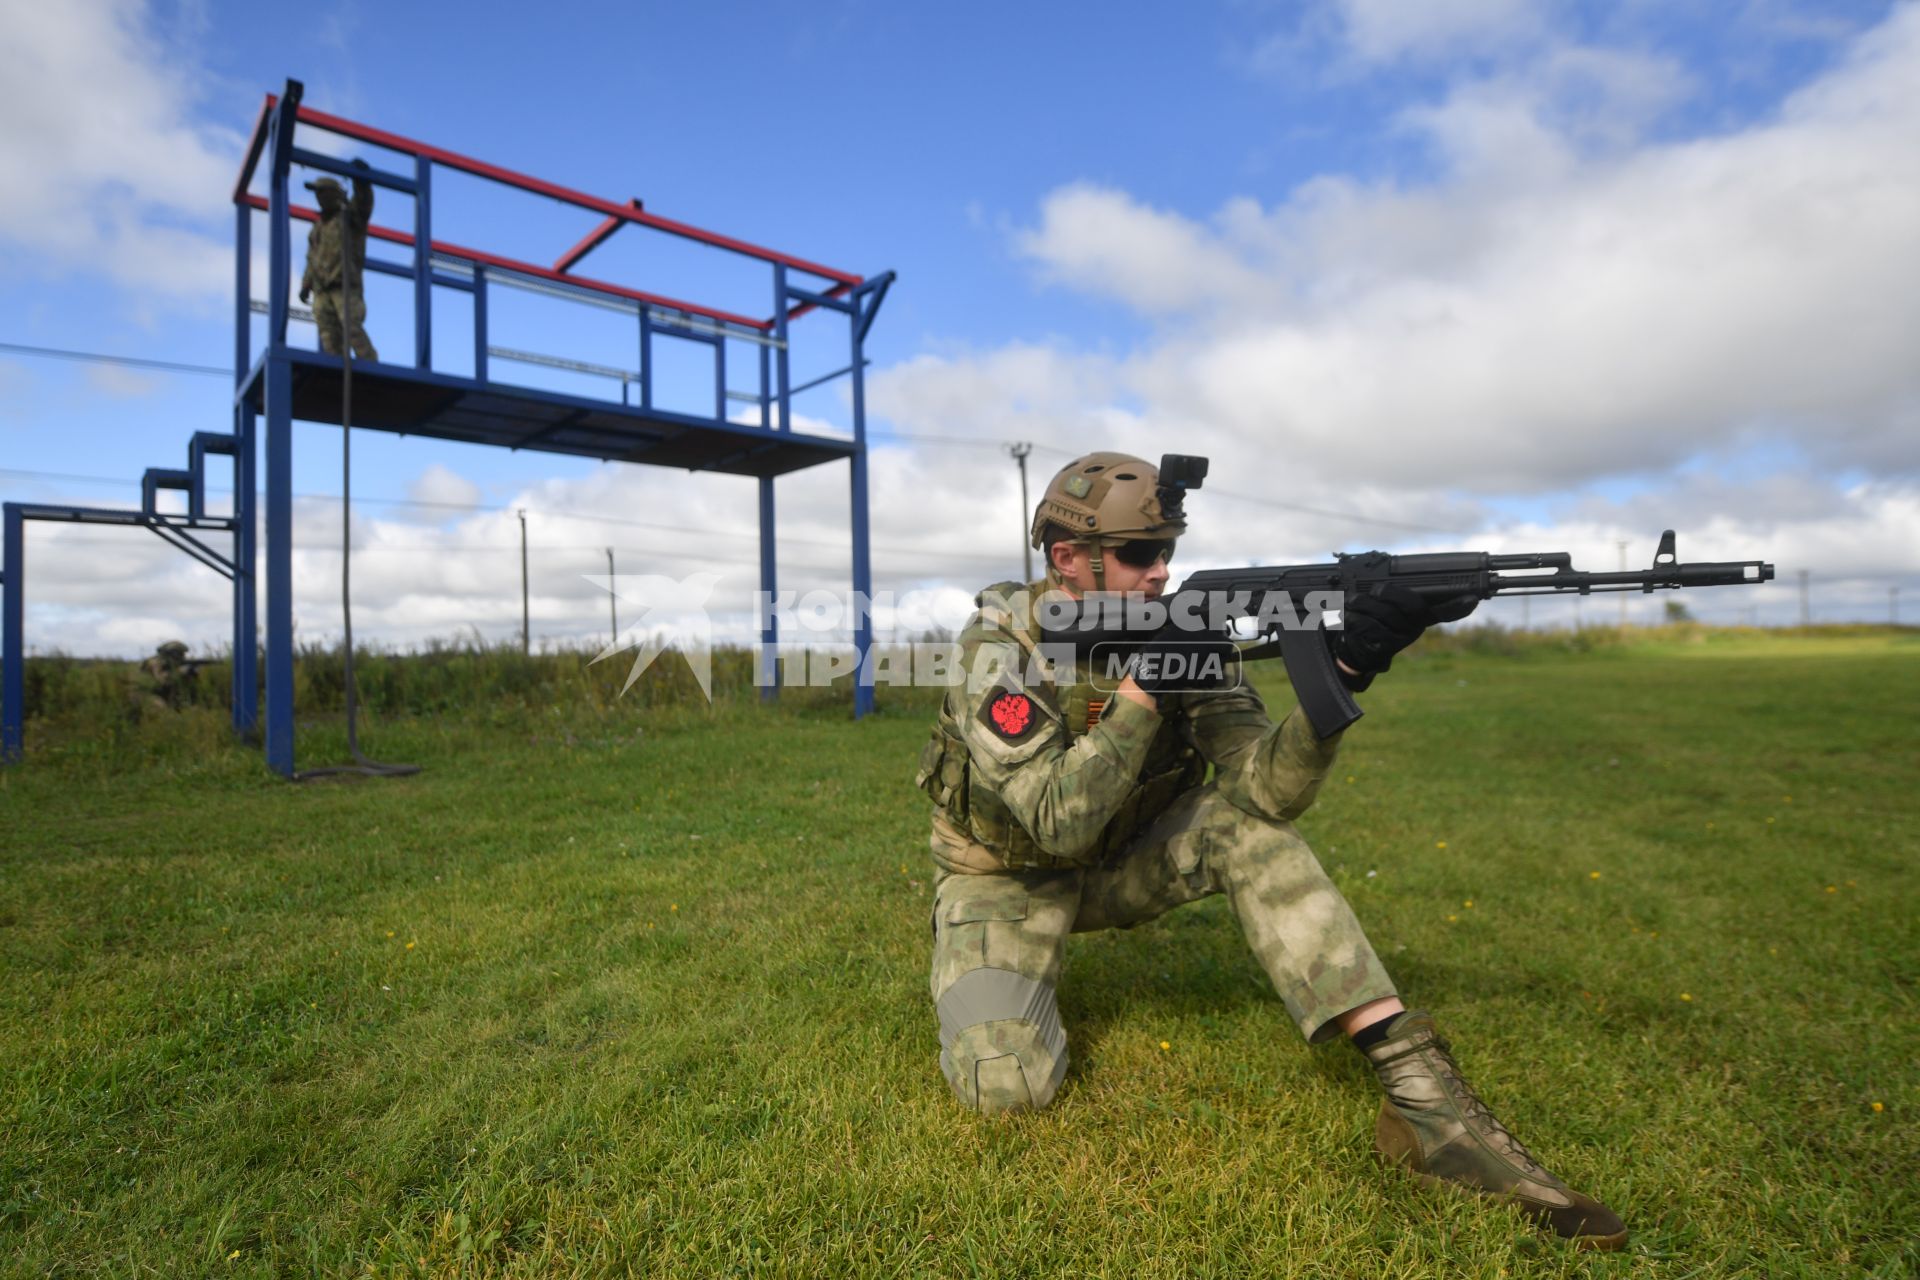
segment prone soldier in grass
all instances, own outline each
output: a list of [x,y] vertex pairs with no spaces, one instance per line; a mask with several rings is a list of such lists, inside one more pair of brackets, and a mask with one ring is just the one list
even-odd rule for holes
[[141,661],[131,673],[128,690],[128,706],[134,718],[175,711],[192,702],[198,685],[198,669],[202,662],[188,657],[189,648],[183,641],[169,640],[156,647],[155,653]]
[[[1181,492],[1142,459],[1104,451],[1075,460],[1055,476],[1037,507],[1030,534],[1047,557],[1044,581],[990,586],[958,641],[958,683],[948,689],[917,778],[934,803],[931,846],[936,865],[931,990],[940,1024],[940,1067],[961,1103],[986,1115],[1044,1107],[1055,1097],[1069,1060],[1055,994],[1068,934],[1132,926],[1209,895],[1225,894],[1248,942],[1302,1035],[1315,1044],[1344,1035],[1370,1060],[1384,1092],[1374,1134],[1379,1157],[1426,1181],[1514,1203],[1551,1233],[1591,1248],[1621,1248],[1627,1231],[1614,1212],[1550,1174],[1496,1118],[1464,1079],[1429,1013],[1407,1009],[1352,911],[1295,827],[1332,767],[1341,734],[1319,739],[1298,708],[1275,725],[1223,641],[1198,646],[1169,628],[1139,647],[1119,684],[1097,682],[1091,661],[1045,661],[1034,604],[1044,591],[1138,593],[1151,601],[1165,592],[1176,539],[1186,529]],[[1427,626],[1465,616],[1478,601],[1471,597],[1435,606],[1392,586],[1346,601],[1341,629],[1325,633],[1343,683],[1364,690]]]

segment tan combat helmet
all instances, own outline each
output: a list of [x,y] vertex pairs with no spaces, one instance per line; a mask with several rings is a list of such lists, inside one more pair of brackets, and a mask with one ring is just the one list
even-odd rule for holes
[[[1144,459],[1118,452],[1095,452],[1072,461],[1053,477],[1036,509],[1031,530],[1031,546],[1042,549],[1048,527],[1055,526],[1069,541],[1090,547],[1095,583],[1104,584],[1103,549],[1136,539],[1171,539],[1185,532],[1184,513],[1175,502],[1171,511],[1164,506],[1159,469]],[[1057,576],[1050,562],[1047,576]]]

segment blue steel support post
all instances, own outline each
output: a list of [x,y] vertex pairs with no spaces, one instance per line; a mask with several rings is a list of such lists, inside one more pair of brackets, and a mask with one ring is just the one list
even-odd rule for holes
[[724,337],[714,340],[715,362],[716,421],[726,422],[728,415],[726,391],[726,349]]
[[770,408],[769,395],[770,373],[770,349],[763,343],[757,344],[759,369],[758,389],[760,413],[759,425],[764,430],[770,428]]
[[774,609],[777,596],[775,546],[775,481],[770,475],[758,478],[758,509],[760,540],[760,560],[759,569],[762,617],[760,639],[761,647],[757,677],[762,702],[777,701],[780,684],[780,672],[778,662],[778,619]]
[[[769,476],[759,478],[759,517],[761,531],[761,588],[766,607],[761,635],[762,649],[760,657],[762,671],[758,678],[763,702],[777,699],[778,668],[772,657],[777,654],[778,635],[777,620],[771,609],[774,599],[776,566],[773,555],[773,542],[769,532],[774,526],[774,479]],[[770,349],[761,343],[758,347],[760,428],[767,431],[771,425],[770,378]]]
[[854,643],[857,666],[854,690],[854,719],[860,719],[872,712],[874,704],[873,639],[871,608],[871,575],[868,520],[868,486],[864,391],[863,330],[860,324],[863,294],[854,294],[855,308],[849,317],[850,333],[852,409],[855,451],[851,457],[852,576],[855,599]]
[[475,262],[473,266],[473,282],[474,376],[476,381],[486,381],[488,377],[488,304],[485,265]]
[[288,777],[294,770],[292,636],[293,625],[291,547],[292,463],[291,362],[283,358],[270,358],[266,365],[265,407],[266,431],[266,611],[265,750],[268,767]]
[[[763,702],[777,701],[780,685],[777,617],[772,609],[777,597],[777,573],[774,477],[759,478],[760,587],[765,611],[761,637],[761,694]],[[772,426],[777,431],[789,430],[789,370],[787,344],[787,282],[784,264],[774,264],[774,337],[777,344],[772,351],[778,411]],[[761,372],[762,425],[767,427],[770,405],[767,373],[768,349],[761,347]]]
[[415,362],[417,369],[426,370],[431,369],[432,299],[432,284],[430,194],[431,161],[424,157],[416,157],[414,234],[415,240],[414,300]]
[[774,316],[777,345],[775,355],[778,413],[777,428],[782,431],[790,431],[790,373],[787,314],[789,298],[785,264],[776,263],[774,267],[776,304]]
[[259,721],[259,704],[256,553],[257,549],[256,457],[257,417],[250,405],[238,403],[234,409],[235,456],[233,509],[235,521],[233,561],[232,722],[235,733],[252,733]]
[[24,695],[23,607],[24,603],[24,523],[20,506],[14,502],[1,505],[4,545],[4,555],[0,562],[0,578],[4,578],[4,603],[0,605],[0,663],[4,663],[4,675],[0,685],[0,764],[19,760],[23,749]]
[[[293,717],[291,533],[292,471],[292,367],[286,351],[286,322],[290,284],[290,212],[288,186],[296,94],[288,93],[278,105],[271,136],[272,158],[269,195],[270,251],[270,337],[263,367],[266,471],[265,554],[266,602],[265,754],[268,767],[287,777],[294,769]],[[241,491],[251,493],[251,483]]]
[[292,116],[284,98],[269,127],[269,265],[267,346],[269,355],[286,344],[291,278],[291,233],[288,209],[289,152],[291,147]]
[[644,302],[639,307],[639,356],[640,404],[643,409],[650,409],[652,405],[651,330],[650,311]]
[[244,382],[251,364],[251,207],[243,203],[236,206],[235,242],[236,246],[235,273],[234,352],[235,386],[237,392]]
[[233,407],[234,459],[234,515],[231,690],[232,726],[236,733],[249,733],[257,722],[257,644],[255,630],[255,590],[254,415],[251,408],[238,400],[251,367],[251,242],[252,208],[243,204],[236,208],[235,403]]

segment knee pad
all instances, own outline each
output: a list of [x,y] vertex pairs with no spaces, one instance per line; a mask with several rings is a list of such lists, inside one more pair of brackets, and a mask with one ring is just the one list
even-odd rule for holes
[[937,1001],[943,1048],[940,1058],[942,1070],[962,1105],[984,1114],[1000,1114],[1043,1108],[1053,1099],[1069,1061],[1053,987],[1009,970],[983,968],[963,974]]

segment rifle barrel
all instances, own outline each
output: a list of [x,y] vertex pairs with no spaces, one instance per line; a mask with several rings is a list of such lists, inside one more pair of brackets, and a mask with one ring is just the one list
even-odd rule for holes
[[1492,595],[1528,595],[1638,590],[1644,592],[1702,586],[1755,584],[1775,578],[1775,565],[1754,560],[1750,562],[1706,562],[1664,565],[1647,570],[1616,572],[1580,572],[1564,570],[1549,574],[1490,574]]

